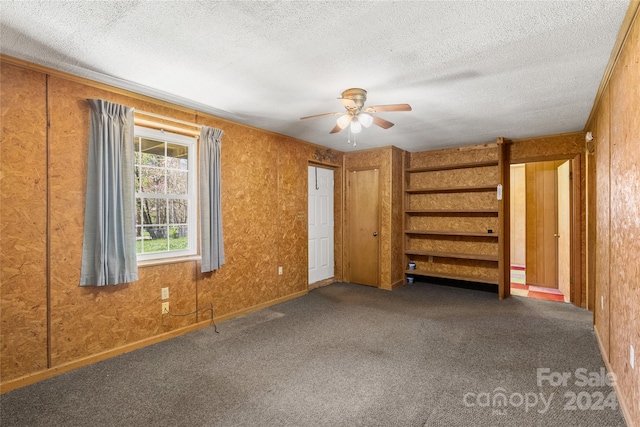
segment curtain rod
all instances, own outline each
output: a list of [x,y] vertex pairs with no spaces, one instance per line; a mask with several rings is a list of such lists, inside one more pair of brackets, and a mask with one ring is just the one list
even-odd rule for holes
[[148,127],[161,130],[163,131],[167,131],[194,136],[195,138],[199,138],[200,132],[194,129],[187,129],[179,127],[143,119],[138,117],[134,117],[134,124],[139,125],[144,127]]
[[160,119],[169,121],[185,125],[194,127],[198,129],[202,129],[202,125],[173,118],[153,113],[147,112],[140,110],[134,109],[134,113],[139,113],[139,114]]

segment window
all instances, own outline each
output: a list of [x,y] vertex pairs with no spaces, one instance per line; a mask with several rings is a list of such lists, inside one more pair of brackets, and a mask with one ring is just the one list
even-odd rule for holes
[[139,261],[191,255],[197,254],[197,201],[196,178],[196,138],[135,126],[135,149],[136,222],[137,256]]

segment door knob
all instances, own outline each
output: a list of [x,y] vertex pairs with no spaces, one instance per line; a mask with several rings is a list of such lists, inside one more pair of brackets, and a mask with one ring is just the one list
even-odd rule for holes
[[376,237],[377,237],[378,233],[377,232],[373,232],[373,236]]

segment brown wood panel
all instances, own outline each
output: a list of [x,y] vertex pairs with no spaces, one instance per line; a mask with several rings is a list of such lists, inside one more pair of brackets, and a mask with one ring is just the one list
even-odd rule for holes
[[[610,348],[610,362],[617,375],[619,388],[622,392],[624,403],[632,420],[640,420],[640,348],[640,263],[637,258],[640,251],[640,143],[640,75],[640,23],[637,17],[611,78],[610,87],[610,252]],[[635,369],[631,369],[629,358],[631,344],[635,349]]]
[[594,313],[595,326],[606,354],[604,356],[608,361],[609,355],[610,301],[609,279],[610,251],[610,133],[610,102],[609,89],[607,88],[603,94],[596,118],[597,122],[597,132],[595,133],[596,149],[595,155],[596,159],[596,203],[597,207],[596,224],[595,266],[596,282],[596,309]]
[[[596,254],[595,250],[596,242],[596,170],[595,141],[587,142],[586,159],[586,163],[585,167],[587,175],[586,178],[586,215],[585,220],[586,224],[587,242],[585,249],[586,253],[586,266],[585,275],[587,298],[587,309],[595,313],[597,309],[596,302]],[[593,133],[597,134],[597,122],[594,121]]]
[[391,201],[391,251],[390,255],[391,259],[391,270],[390,285],[393,286],[400,283],[404,283],[404,271],[405,267],[404,263],[403,250],[404,235],[403,232],[403,171],[402,167],[403,155],[403,151],[395,147],[392,147],[392,166],[391,170],[392,178]]
[[2,124],[0,136],[0,217],[2,221],[0,227],[0,331],[0,373],[5,381],[47,368],[47,253],[46,249],[47,233],[47,151],[46,128],[46,75],[2,63],[0,86],[0,120]]
[[498,146],[496,142],[490,142],[490,143],[468,146],[418,152],[411,153],[410,158],[409,167],[440,167],[446,165],[454,165],[464,163],[476,163],[491,160],[498,161]]
[[438,188],[480,186],[487,185],[496,186],[499,182],[499,172],[497,167],[493,166],[473,168],[454,170],[430,171],[429,172],[413,173],[410,175],[409,188]]
[[493,209],[498,210],[498,201],[496,195],[496,189],[490,191],[478,192],[441,193],[429,194],[427,198],[421,194],[410,194],[408,197],[408,209],[417,210],[440,209],[466,209],[470,206],[481,206],[487,209]]
[[499,220],[497,216],[457,216],[459,217],[430,215],[428,216],[410,216],[407,221],[407,229],[422,230],[434,230],[472,232],[486,232],[492,229],[494,233],[498,233]]
[[582,154],[585,148],[585,132],[573,132],[563,134],[551,135],[522,139],[512,140],[510,162],[511,164],[535,162],[571,158],[571,155]]
[[489,278],[494,279],[497,284],[499,272],[496,262],[473,260],[450,258],[432,258],[430,261],[429,257],[412,256],[412,260],[416,263],[416,269],[427,273],[432,272],[436,277],[438,273],[471,277]]
[[496,238],[489,235],[485,237],[453,236],[421,235],[413,235],[409,242],[406,249],[428,250],[459,253],[468,253],[479,254],[498,255],[498,242]]

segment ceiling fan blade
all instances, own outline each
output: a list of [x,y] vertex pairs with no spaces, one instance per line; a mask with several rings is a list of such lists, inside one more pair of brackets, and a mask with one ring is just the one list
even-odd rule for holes
[[412,109],[409,104],[390,104],[388,105],[370,106],[365,109],[366,112],[376,113],[377,112],[382,112],[405,111],[411,111]]
[[340,131],[344,129],[342,128],[337,124],[336,125],[330,132],[330,134],[332,134],[340,132]]
[[301,117],[300,120],[302,120],[316,118],[327,116],[330,116],[344,114],[340,112],[333,112],[331,113],[325,113],[316,115]]
[[338,98],[347,109],[352,109],[357,107],[356,103],[351,99],[343,98]]
[[394,123],[388,121],[377,116],[372,116],[373,118],[373,124],[374,124],[384,129],[387,129],[395,125],[394,124]]

